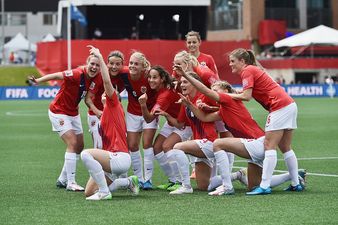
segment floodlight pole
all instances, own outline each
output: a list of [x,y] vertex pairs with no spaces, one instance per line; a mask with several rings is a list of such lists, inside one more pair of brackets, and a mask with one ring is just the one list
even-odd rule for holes
[[5,42],[5,4],[4,0],[1,0],[1,19],[2,35],[2,41],[1,39],[2,45],[2,62],[0,63],[4,64],[5,56],[5,52],[4,48]]

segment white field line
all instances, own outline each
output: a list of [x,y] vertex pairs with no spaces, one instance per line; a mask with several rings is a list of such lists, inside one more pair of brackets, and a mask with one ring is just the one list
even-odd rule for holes
[[[298,158],[297,157],[298,161],[313,160],[333,160],[338,159],[338,157],[310,157],[306,158]],[[247,162],[247,160],[236,160],[236,162]],[[278,159],[278,161],[284,161],[284,159]]]
[[41,113],[41,111],[40,111],[36,113],[31,111],[32,112],[26,111],[27,112],[21,111],[15,111],[13,112],[6,112],[5,115],[8,116],[17,116],[21,117],[19,116],[23,117],[27,116],[28,117],[34,117],[39,116],[37,117],[49,115],[46,113]]

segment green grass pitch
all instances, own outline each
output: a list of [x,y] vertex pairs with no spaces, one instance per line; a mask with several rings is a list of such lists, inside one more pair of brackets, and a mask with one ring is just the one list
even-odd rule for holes
[[[55,183],[63,164],[65,147],[58,135],[52,132],[47,113],[49,101],[0,101],[0,224],[139,224],[269,224],[338,224],[338,99],[318,98],[298,98],[298,127],[294,136],[293,147],[299,159],[299,168],[305,168],[309,172],[306,192],[299,193],[286,193],[282,191],[289,183],[273,189],[273,194],[268,196],[245,196],[246,188],[239,183],[235,182],[236,195],[232,196],[209,197],[206,192],[196,191],[191,195],[179,196],[170,196],[166,191],[141,191],[139,196],[132,197],[127,191],[122,190],[113,194],[113,200],[109,201],[93,202],[85,201],[84,193],[73,193],[55,188]],[[246,104],[250,111],[262,127],[267,113],[256,102],[252,101]],[[81,109],[85,138],[85,147],[91,147],[91,139],[87,131],[86,112],[85,104],[81,104]],[[78,163],[77,181],[84,186],[89,176],[82,163]],[[167,181],[155,161],[155,169],[153,181],[155,185]],[[277,170],[287,170],[279,153]],[[245,162],[237,157],[234,166],[239,167],[245,166]]]

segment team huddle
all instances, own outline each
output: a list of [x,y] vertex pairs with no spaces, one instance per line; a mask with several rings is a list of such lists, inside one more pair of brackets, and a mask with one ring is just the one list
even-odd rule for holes
[[[215,196],[236,194],[231,182],[238,180],[248,187],[247,195],[259,195],[270,194],[272,187],[291,181],[286,191],[304,191],[306,171],[298,169],[298,162],[295,154],[291,147],[293,129],[297,129],[297,106],[293,99],[261,68],[252,51],[243,49],[235,49],[229,55],[229,65],[233,73],[240,75],[243,87],[241,92],[235,91],[228,82],[219,80],[217,68],[212,56],[199,52],[201,41],[199,33],[192,31],[186,35],[187,51],[180,51],[174,56],[172,73],[168,73],[162,66],[152,66],[144,54],[136,51],[130,56],[128,66],[124,66],[124,54],[116,49],[109,53],[107,63],[98,49],[89,45],[89,54],[86,65],[72,70],[45,75],[40,78],[30,77],[32,82],[39,83],[51,80],[63,80],[60,90],[48,109],[53,131],[56,131],[67,146],[62,170],[56,184],[60,188],[65,188],[71,191],[84,191],[87,200],[106,200],[112,198],[112,193],[118,189],[129,189],[134,195],[138,195],[140,189],[147,190],[154,188],[152,181],[155,158],[168,179],[166,183],[160,185],[156,188],[166,190],[172,195],[193,193],[190,179],[193,175],[199,190],[208,191],[208,195]],[[269,112],[264,130],[260,128],[243,103],[253,98]],[[79,104],[83,97],[88,108],[88,122],[94,145],[92,149],[84,149],[83,131],[79,111]],[[85,188],[77,184],[75,178],[77,161],[81,158],[90,175]],[[277,147],[283,154],[288,173],[272,175],[277,163]],[[232,172],[235,155],[248,160],[247,168]],[[118,94],[124,90],[128,92],[128,106],[125,114]],[[166,121],[155,136],[161,115]],[[133,175],[127,176],[130,166],[133,170]],[[143,158],[139,148],[141,142],[143,147]],[[194,174],[189,173],[192,165]]]

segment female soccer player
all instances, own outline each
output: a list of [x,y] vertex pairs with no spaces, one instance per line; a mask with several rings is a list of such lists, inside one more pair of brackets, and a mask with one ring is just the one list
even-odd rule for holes
[[60,175],[57,181],[56,186],[60,188],[65,188],[71,191],[82,191],[85,189],[78,185],[75,180],[76,170],[76,163],[84,146],[82,125],[78,109],[79,102],[86,94],[90,86],[94,85],[100,71],[100,65],[99,60],[95,55],[91,55],[87,58],[87,62],[86,66],[82,66],[75,69],[46,75],[40,78],[30,77],[33,82],[37,84],[51,80],[63,80],[61,87],[55,98],[51,103],[49,109],[49,118],[52,124],[53,131],[56,131],[67,146],[65,156],[64,164]]
[[[135,52],[130,56],[129,63],[129,73],[120,75],[120,76],[123,81],[128,94],[128,103],[126,116],[127,130],[127,140],[128,146],[131,156],[133,170],[134,174],[138,177],[141,187],[146,190],[152,188],[153,163],[154,155],[152,142],[158,126],[158,120],[156,119],[148,123],[144,120],[138,98],[146,92],[149,98],[147,104],[150,109],[154,106],[156,92],[150,88],[147,78],[147,74],[150,68],[150,64],[145,55],[139,52]],[[141,137],[143,137],[144,165],[144,174],[143,176],[142,157],[139,148]]]
[[[180,174],[182,177],[182,187],[170,192],[170,194],[184,194],[193,193],[193,190],[191,186],[189,174],[189,161],[186,155],[187,154],[197,157],[195,168],[196,170],[196,179],[197,185],[200,190],[207,190],[211,173],[212,163],[208,160],[213,158],[212,143],[217,137],[217,133],[213,122],[203,122],[196,118],[192,112],[186,107],[182,105],[177,119],[173,118],[169,114],[159,110],[160,115],[166,116],[168,121],[178,128],[182,128],[187,125],[191,127],[193,135],[193,140],[186,141],[175,144],[173,149],[168,151],[167,154],[169,161],[176,162],[178,165]],[[181,77],[181,86],[182,92],[181,99],[185,96],[191,99],[192,104],[196,104],[197,100],[204,98],[188,81],[185,77]],[[192,72],[188,72],[188,75],[194,76],[197,79],[199,79],[198,75]]]
[[229,94],[234,100],[248,101],[253,98],[262,105],[265,109],[269,111],[265,127],[265,138],[264,143],[265,157],[263,167],[262,180],[259,187],[246,194],[251,195],[271,194],[270,184],[273,171],[277,163],[277,154],[276,150],[278,146],[283,155],[291,177],[291,184],[285,191],[302,191],[303,187],[299,184],[298,175],[298,164],[296,156],[294,152],[291,148],[293,129],[297,128],[296,120],[297,118],[297,106],[293,99],[262,69],[258,65],[253,52],[250,50],[240,49],[236,49],[229,54],[229,64],[233,72],[241,76],[243,88],[243,93],[233,93]]
[[[235,193],[231,181],[231,176],[228,169],[227,169],[230,165],[228,158],[224,151],[231,152],[244,158],[249,159],[248,170],[249,173],[248,182],[249,191],[260,182],[261,167],[264,157],[264,149],[263,145],[264,139],[264,132],[252,118],[244,105],[241,101],[234,100],[225,93],[233,93],[235,92],[231,85],[223,81],[218,81],[213,84],[211,90],[194,78],[181,71],[182,75],[192,83],[199,91],[220,104],[220,108],[218,112],[206,114],[189,102],[186,103],[193,112],[196,117],[205,122],[215,121],[222,119],[235,138],[221,138],[214,141],[213,146],[215,158],[223,181],[223,185],[214,191],[209,193],[211,195],[230,195]],[[274,186],[284,182],[286,178],[290,178],[289,174],[288,176],[278,176],[274,177]],[[297,173],[297,177],[301,180],[298,175],[298,170]]]
[[[114,191],[119,188],[129,188],[134,194],[138,194],[139,190],[137,176],[132,176],[128,178],[116,178],[128,172],[131,164],[131,160],[128,149],[126,139],[126,127],[123,108],[119,100],[117,91],[113,86],[111,82],[108,70],[100,51],[92,46],[90,46],[90,53],[99,58],[100,63],[105,94],[105,104],[101,118],[100,131],[102,138],[104,150],[96,149],[87,149],[81,153],[81,157],[91,176],[86,187],[86,200],[106,200],[112,198],[110,191]],[[98,189],[96,193],[93,192]]]
[[[156,102],[152,109],[149,111],[146,104],[148,98],[146,93],[139,97],[139,101],[145,121],[150,122],[156,119],[158,110],[164,111],[174,118],[177,118],[181,105],[176,102],[181,98],[174,89],[174,85],[171,77],[168,72],[164,70],[161,66],[153,66],[150,70],[148,76],[148,81],[151,89],[156,90]],[[175,165],[170,166],[167,157],[166,152],[174,147],[176,143],[187,140],[191,135],[191,128],[187,126],[183,129],[178,129],[167,121],[161,129],[154,142],[154,151],[155,157],[158,161],[160,166],[168,178],[169,182],[165,184],[158,186],[159,189],[166,189],[173,187],[177,183],[181,181],[177,179],[178,171]]]
[[197,58],[198,62],[203,66],[207,66],[210,69],[217,75],[218,75],[218,71],[214,60],[212,56],[204,53],[200,52],[201,38],[199,32],[191,31],[185,35],[186,39],[186,46],[190,54]]
[[[93,142],[93,147],[96,148],[102,149],[102,139],[99,133],[99,122],[103,112],[102,95],[104,91],[103,83],[101,77],[99,77],[98,81],[95,86],[90,89],[85,98],[85,102],[89,109],[87,117],[89,129],[92,136]],[[118,75],[124,70],[128,69],[123,67],[124,60],[124,56],[122,52],[116,50],[111,52],[108,56],[108,61],[107,65],[110,77],[112,84],[117,88],[118,94],[124,90],[124,86],[123,82]]]

